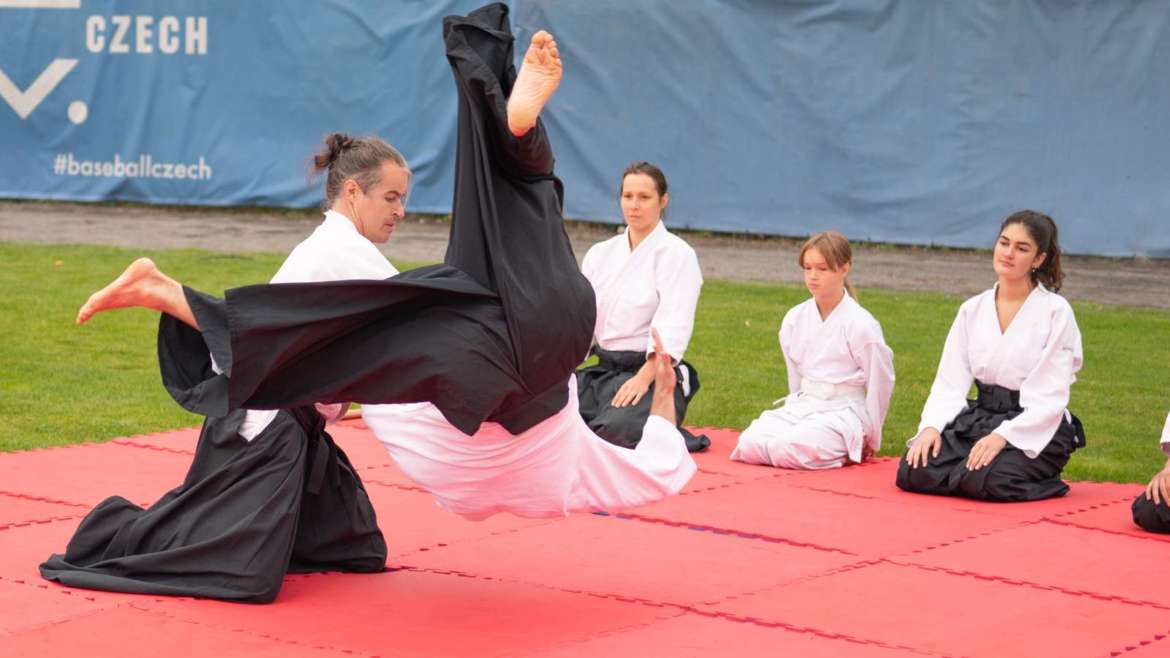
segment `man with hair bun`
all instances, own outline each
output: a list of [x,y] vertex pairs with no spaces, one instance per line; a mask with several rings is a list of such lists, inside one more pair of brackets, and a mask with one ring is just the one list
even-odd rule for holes
[[[63,555],[53,555],[40,567],[43,577],[71,586],[138,593],[181,595],[260,603],[274,600],[287,572],[330,571],[377,573],[383,571],[388,551],[366,491],[344,452],[325,431],[325,423],[343,416],[348,403],[267,410],[236,409],[220,416],[207,409],[195,456],[184,482],[145,510],[116,495],[101,503],[83,520]],[[411,174],[400,152],[377,137],[355,137],[333,132],[313,160],[317,172],[326,172],[324,220],[286,259],[270,283],[287,283],[386,278],[398,273],[373,243],[384,243],[403,214]],[[223,372],[206,348],[168,349],[159,352],[165,385],[174,393],[185,390],[208,373]],[[188,395],[185,404],[199,408],[198,395]],[[176,328],[164,319],[159,331]]]

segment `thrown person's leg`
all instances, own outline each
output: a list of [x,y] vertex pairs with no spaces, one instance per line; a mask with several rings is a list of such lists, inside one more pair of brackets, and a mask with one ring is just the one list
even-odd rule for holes
[[[448,55],[459,93],[458,145],[451,239],[445,261],[501,295],[518,370],[531,391],[538,393],[554,387],[563,392],[565,380],[585,356],[591,341],[595,312],[592,287],[580,273],[562,222],[563,186],[553,174],[553,155],[544,126],[538,117],[560,82],[562,66],[554,39],[544,31],[532,36],[518,77],[512,64],[513,38],[507,23],[508,7],[496,3],[464,17],[448,17],[443,24]],[[561,395],[556,406],[565,404]]]
[[92,294],[79,310],[76,320],[77,325],[84,324],[94,315],[100,312],[121,308],[147,308],[171,315],[188,325],[198,329],[198,325],[187,303],[180,284],[160,271],[150,258],[139,258],[133,262],[112,282],[100,290]]

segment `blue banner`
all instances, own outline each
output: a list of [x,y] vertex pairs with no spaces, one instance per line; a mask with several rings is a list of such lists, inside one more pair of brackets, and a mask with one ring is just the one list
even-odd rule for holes
[[[670,226],[792,236],[835,227],[852,238],[899,243],[989,247],[1000,219],[1013,210],[1032,206],[1057,218],[1066,250],[1082,253],[1170,257],[1170,185],[1166,184],[1170,163],[1170,15],[1163,0],[1106,3],[1083,0],[1005,2],[850,0],[702,0],[684,3],[665,0],[513,1],[513,20],[521,44],[539,27],[555,33],[566,63],[566,79],[546,114],[567,192],[567,216],[618,223],[618,176],[628,162],[642,158],[661,165],[671,182]],[[0,0],[0,197],[309,207],[321,201],[320,182],[309,180],[309,158],[328,131],[378,134],[402,149],[416,171],[408,208],[417,212],[450,212],[455,118],[454,90],[442,49],[440,21],[444,14],[468,12],[480,3],[442,0],[279,2],[275,0],[155,2],[144,0]]]
[[137,201],[174,204],[311,206],[321,201],[321,182],[309,180],[311,156],[329,131],[381,135],[408,155],[415,172],[410,209],[423,212],[449,212],[451,201],[455,115],[454,88],[442,49],[441,16],[469,11],[482,3],[475,1],[360,2],[343,0],[297,4],[277,0],[168,2],[95,0],[0,0],[0,196],[14,198]]

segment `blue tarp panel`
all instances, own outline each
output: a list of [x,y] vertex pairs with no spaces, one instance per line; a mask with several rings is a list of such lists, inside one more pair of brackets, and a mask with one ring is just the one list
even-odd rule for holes
[[[566,63],[566,80],[547,114],[567,192],[567,216],[620,222],[616,200],[619,172],[631,159],[649,159],[666,169],[672,188],[670,226],[797,236],[832,226],[856,239],[989,247],[1001,217],[1024,206],[1044,210],[1059,220],[1065,248],[1082,253],[1170,257],[1170,65],[1170,6],[1163,0],[1106,3],[1083,0],[881,2],[874,0],[733,1],[593,0],[589,2],[514,0],[514,20],[521,40],[542,26],[556,34]],[[469,10],[479,2],[333,0],[308,4],[255,0],[246,3],[67,0],[0,0],[0,197],[119,199],[175,203],[309,206],[320,200],[320,184],[306,179],[308,157],[328,130],[381,134],[401,148],[417,173],[409,207],[420,212],[449,211],[455,107],[439,34],[439,16]],[[185,178],[144,177],[163,162]],[[71,9],[13,8],[31,4],[77,6]]]

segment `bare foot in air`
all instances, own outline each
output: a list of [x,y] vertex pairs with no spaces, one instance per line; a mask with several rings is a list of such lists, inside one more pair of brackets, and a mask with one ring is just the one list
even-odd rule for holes
[[541,30],[533,35],[530,46],[524,57],[521,67],[507,104],[508,125],[512,133],[517,136],[522,136],[534,127],[540,112],[556,90],[562,77],[563,67],[555,41],[549,32]]
[[160,310],[160,299],[166,295],[171,285],[178,286],[178,284],[161,272],[150,258],[139,258],[133,262],[110,284],[91,295],[79,311],[75,321],[79,325],[83,324],[95,314],[107,310],[130,307],[143,307]]

